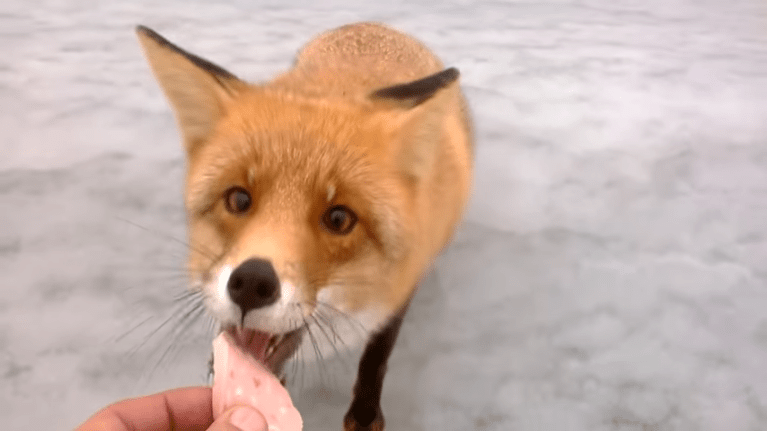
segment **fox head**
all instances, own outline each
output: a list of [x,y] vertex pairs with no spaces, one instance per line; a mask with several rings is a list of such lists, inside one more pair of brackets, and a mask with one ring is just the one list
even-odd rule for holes
[[185,205],[187,213],[190,248],[188,267],[193,286],[203,293],[208,311],[223,325],[239,325],[274,334],[288,333],[303,325],[316,309],[327,306],[345,313],[376,309],[378,324],[405,302],[413,286],[401,284],[421,269],[413,257],[423,255],[418,249],[421,183],[434,169],[443,111],[440,95],[458,79],[457,69],[450,69],[416,80],[356,95],[311,97],[288,88],[246,83],[224,69],[183,50],[143,26],[136,30],[152,69],[176,114],[187,159]]

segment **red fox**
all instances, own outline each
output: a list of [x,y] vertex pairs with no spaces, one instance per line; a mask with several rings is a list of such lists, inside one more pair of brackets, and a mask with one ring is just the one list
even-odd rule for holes
[[344,430],[384,430],[380,399],[386,365],[416,286],[458,226],[470,195],[473,166],[473,134],[467,106],[458,84],[458,70],[445,67],[420,41],[378,23],[358,23],[334,29],[318,36],[301,49],[292,68],[266,84],[249,84],[211,62],[186,52],[146,27],[137,26],[137,33],[152,70],[174,110],[183,139],[187,162],[185,197],[190,245],[204,247],[209,253],[190,251],[188,266],[192,288],[203,294],[206,308],[222,328],[246,343],[248,352],[278,376],[284,376],[283,365],[295,353],[310,326],[321,322],[317,315],[337,313],[356,320],[369,329],[349,409],[344,418]]

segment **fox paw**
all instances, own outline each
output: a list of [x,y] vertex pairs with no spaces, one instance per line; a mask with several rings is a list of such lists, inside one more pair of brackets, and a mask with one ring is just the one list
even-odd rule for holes
[[365,407],[353,406],[347,413],[344,418],[344,431],[384,431],[384,420],[383,415],[379,407],[374,408],[370,407]]

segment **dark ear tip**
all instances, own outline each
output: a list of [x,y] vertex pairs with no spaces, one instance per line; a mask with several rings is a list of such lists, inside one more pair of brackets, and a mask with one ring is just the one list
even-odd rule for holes
[[458,80],[460,73],[458,69],[454,67],[449,68],[444,70],[438,73],[441,83],[441,87],[449,85]]
[[149,28],[143,25],[140,24],[135,26],[135,32],[140,34],[149,35],[155,32]]
[[151,29],[143,25],[138,24],[135,28],[136,33],[140,36],[144,36],[149,38],[161,45],[169,45],[170,43],[163,37],[158,33]]
[[[216,77],[220,77],[226,79],[233,80],[237,79],[234,75],[222,68],[208,61],[186,51],[174,44],[153,30],[143,25],[136,25],[135,30],[139,38],[145,37],[150,39],[158,46],[169,50],[184,57],[193,64]],[[146,41],[141,41],[142,45]]]
[[407,83],[379,89],[371,94],[371,98],[378,98],[403,101],[401,102],[406,102],[404,106],[413,107],[429,99],[440,90],[450,85],[456,81],[460,74],[457,68],[451,67],[421,79]]
[[460,70],[455,67],[451,67],[443,71],[448,82],[451,82],[455,80],[460,77]]

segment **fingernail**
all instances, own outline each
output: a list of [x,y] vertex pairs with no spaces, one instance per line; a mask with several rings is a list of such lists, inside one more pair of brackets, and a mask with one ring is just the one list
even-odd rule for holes
[[256,431],[267,428],[264,417],[259,412],[252,408],[246,407],[239,407],[234,411],[230,417],[230,423],[244,431]]

